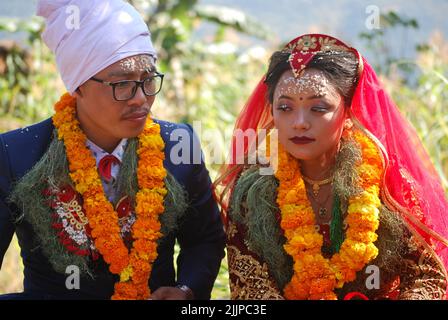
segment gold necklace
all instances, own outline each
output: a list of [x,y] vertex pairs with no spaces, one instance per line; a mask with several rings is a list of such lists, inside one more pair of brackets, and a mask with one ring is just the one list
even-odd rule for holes
[[327,211],[326,205],[332,194],[330,191],[326,198],[322,201],[318,201],[318,199],[312,195],[311,194],[308,190],[307,193],[308,194],[318,206],[318,217],[322,219],[327,217],[328,209]]
[[334,177],[333,175],[330,177],[326,179],[318,181],[317,180],[313,180],[307,177],[302,174],[302,177],[304,181],[311,185],[312,185],[313,191],[314,196],[317,197],[319,193],[320,189],[320,186],[327,184],[332,182]]

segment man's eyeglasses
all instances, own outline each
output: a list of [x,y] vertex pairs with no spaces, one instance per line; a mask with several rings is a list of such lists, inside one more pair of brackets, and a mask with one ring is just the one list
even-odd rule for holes
[[113,96],[115,100],[120,101],[126,101],[132,99],[135,95],[139,86],[143,91],[146,96],[153,96],[160,92],[163,82],[164,74],[156,72],[155,71],[155,75],[147,78],[141,81],[133,80],[123,80],[115,82],[110,82],[98,79],[94,77],[90,78],[91,80],[111,86],[113,90]]

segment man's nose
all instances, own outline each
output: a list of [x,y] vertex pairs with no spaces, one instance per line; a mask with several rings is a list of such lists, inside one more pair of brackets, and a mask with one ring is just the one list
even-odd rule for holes
[[139,106],[143,105],[146,101],[147,98],[143,91],[143,90],[142,86],[138,86],[135,93],[134,97],[132,99],[128,100],[128,105],[131,106]]

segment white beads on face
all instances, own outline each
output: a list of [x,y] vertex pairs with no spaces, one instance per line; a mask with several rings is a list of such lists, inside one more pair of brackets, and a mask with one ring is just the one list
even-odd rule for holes
[[127,72],[133,72],[137,73],[142,72],[149,70],[154,70],[155,66],[155,62],[153,57],[150,55],[138,55],[130,57],[124,59],[120,61],[119,65],[121,70]]
[[329,92],[329,82],[327,78],[322,74],[318,73],[305,73],[301,77],[297,78],[293,77],[294,76],[287,77],[280,81],[277,86],[278,89],[277,94],[279,96],[284,95],[291,96],[306,94],[318,96],[326,96]]

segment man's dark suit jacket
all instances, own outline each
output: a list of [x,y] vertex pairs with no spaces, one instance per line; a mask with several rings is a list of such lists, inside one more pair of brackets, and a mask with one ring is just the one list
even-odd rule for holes
[[[169,140],[171,132],[176,129],[186,129],[192,141],[195,137],[189,125],[177,124],[156,120],[160,124],[162,137],[165,143],[165,167],[185,189],[189,197],[189,206],[184,221],[176,235],[167,235],[158,248],[158,257],[154,263],[150,281],[151,292],[162,286],[186,285],[192,289],[196,299],[209,299],[224,253],[225,237],[217,206],[212,196],[210,177],[202,160],[200,164],[173,164],[170,160],[170,151],[177,142]],[[68,274],[60,274],[55,271],[36,243],[32,226],[25,220],[19,223],[14,223],[14,218],[20,213],[15,205],[8,202],[7,198],[11,191],[12,185],[28,172],[46,151],[52,138],[53,126],[51,118],[30,127],[13,131],[0,135],[0,268],[5,253],[15,232],[17,234],[24,266],[24,293],[1,296],[2,298],[61,299],[109,299],[113,293],[114,284],[118,277],[110,273],[105,264],[98,271],[94,281],[89,277],[81,277],[80,289],[67,290],[65,283]],[[177,279],[173,261],[174,247],[176,236],[181,249],[177,261]]]

